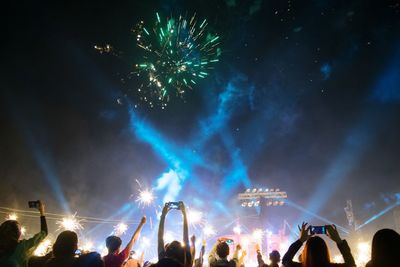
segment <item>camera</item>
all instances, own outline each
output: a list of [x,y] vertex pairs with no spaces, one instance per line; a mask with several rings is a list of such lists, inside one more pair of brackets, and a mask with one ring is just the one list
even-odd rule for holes
[[229,239],[225,240],[225,243],[229,245],[230,245],[234,244],[234,240],[232,239]]
[[28,201],[28,204],[29,208],[35,208],[37,209],[39,207],[40,201],[38,200],[36,201]]
[[311,234],[326,234],[326,227],[324,226],[311,226],[310,229]]

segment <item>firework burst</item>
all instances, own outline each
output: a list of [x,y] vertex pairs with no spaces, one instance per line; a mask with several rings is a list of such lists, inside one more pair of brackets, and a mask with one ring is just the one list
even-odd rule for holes
[[76,214],[74,215],[70,215],[72,216],[62,218],[61,220],[56,222],[57,226],[58,224],[59,226],[58,230],[65,230],[74,231],[83,230],[83,225],[82,227],[81,220],[76,219]]
[[140,21],[132,31],[136,34],[137,45],[144,51],[143,62],[135,65],[138,75],[144,77],[146,82],[142,84],[138,91],[143,94],[141,99],[153,106],[158,102],[164,108],[172,95],[182,97],[188,89],[192,89],[200,79],[207,77],[214,64],[219,61],[219,57],[221,53],[219,46],[220,36],[207,32],[208,20],[198,20],[195,14],[188,19],[184,16],[165,18],[156,13],[156,18],[152,27],[146,28],[144,22]]
[[116,236],[120,236],[124,234],[125,234],[128,229],[128,225],[122,222],[120,223],[119,223],[115,226],[114,227],[114,233]]

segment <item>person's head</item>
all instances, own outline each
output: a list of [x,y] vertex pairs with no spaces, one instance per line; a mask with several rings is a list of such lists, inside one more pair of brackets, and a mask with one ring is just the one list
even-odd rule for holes
[[54,244],[53,245],[53,254],[55,258],[64,257],[73,257],[78,247],[78,237],[76,233],[75,232],[66,230],[62,232],[58,235],[56,240]]
[[78,267],[103,267],[104,265],[100,254],[96,252],[90,252],[86,254],[82,254],[79,258],[75,266]]
[[273,250],[269,255],[269,258],[271,262],[272,263],[276,264],[280,262],[280,254],[277,250]]
[[17,245],[21,235],[21,232],[20,225],[17,221],[13,220],[7,220],[0,225],[0,255],[4,255],[11,254],[14,250]]
[[217,255],[221,258],[225,258],[229,255],[230,251],[229,246],[226,242],[220,242],[217,246],[216,251]]
[[118,253],[122,243],[121,237],[120,239],[118,236],[110,236],[106,238],[106,246],[108,250],[109,254]]
[[371,260],[372,266],[394,266],[400,262],[400,255],[398,251],[400,247],[400,235],[395,231],[391,229],[382,229],[377,231],[374,236],[372,241],[371,252]]
[[307,241],[303,251],[301,255],[302,255],[302,266],[304,267],[308,267],[327,266],[330,262],[330,257],[328,248],[324,240],[320,237],[316,236],[311,236]]
[[182,264],[184,264],[185,258],[185,250],[180,241],[173,241],[166,246],[165,254],[167,258],[173,259],[178,262]]

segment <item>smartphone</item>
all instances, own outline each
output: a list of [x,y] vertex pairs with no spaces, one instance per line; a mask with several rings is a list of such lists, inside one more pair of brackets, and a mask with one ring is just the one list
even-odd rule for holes
[[326,227],[324,226],[311,226],[311,229],[310,227],[311,234],[326,234]]
[[181,205],[181,204],[180,200],[179,202],[168,202],[168,206],[172,209],[179,209]]
[[78,248],[75,252],[75,255],[81,255],[82,253],[83,252],[79,249]]
[[36,208],[36,210],[39,206],[39,201],[28,201],[28,204],[29,208]]

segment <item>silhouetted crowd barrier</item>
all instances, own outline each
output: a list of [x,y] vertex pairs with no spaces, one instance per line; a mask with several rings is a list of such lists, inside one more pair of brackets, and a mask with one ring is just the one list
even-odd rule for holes
[[[195,245],[196,237],[192,236],[189,241],[188,221],[184,202],[169,202],[165,204],[161,214],[158,232],[158,262],[152,263],[145,261],[143,252],[139,259],[130,259],[130,254],[134,245],[138,240],[143,227],[146,223],[146,216],[143,217],[128,243],[122,249],[122,240],[116,236],[108,236],[105,241],[108,252],[103,258],[98,252],[90,252],[79,255],[75,254],[78,248],[78,235],[72,231],[64,231],[60,233],[52,247],[52,251],[43,257],[32,256],[34,251],[48,234],[45,212],[43,202],[37,201],[37,208],[40,214],[40,231],[31,238],[26,240],[20,240],[21,234],[20,224],[14,220],[8,220],[0,225],[0,267],[114,267],[200,267],[205,266],[204,259],[206,243],[204,241],[197,256]],[[289,267],[328,267],[332,266],[351,267],[356,266],[351,250],[345,239],[341,239],[335,225],[325,225],[323,233],[316,233],[306,222],[299,226],[299,239],[292,244],[282,259],[282,266]],[[389,229],[381,229],[375,233],[372,241],[371,252],[371,258],[365,267],[389,267],[400,266],[400,236],[396,231]],[[244,267],[244,257],[249,256],[238,243],[230,259],[230,240],[225,238],[219,238],[208,253],[208,267]],[[176,209],[182,213],[183,221],[183,236],[182,241],[164,242],[164,227],[166,216],[171,209]],[[318,234],[325,234],[336,244],[344,260],[344,263],[331,263],[330,254],[327,244]],[[264,262],[259,246],[256,245],[258,267],[278,267],[281,261],[279,252],[275,250],[269,254],[270,265]],[[297,262],[292,260],[302,247],[303,247]]]

